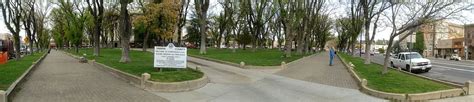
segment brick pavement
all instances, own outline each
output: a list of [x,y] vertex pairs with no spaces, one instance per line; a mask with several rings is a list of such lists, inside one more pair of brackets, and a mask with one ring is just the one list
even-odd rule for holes
[[276,73],[278,75],[300,80],[328,85],[332,86],[341,87],[345,88],[358,89],[358,87],[356,82],[342,63],[336,56],[334,59],[334,64],[333,66],[329,66],[329,57],[328,52],[324,52],[317,54],[303,58],[303,59],[296,62],[289,63],[288,68],[282,70]]
[[168,100],[133,86],[120,79],[116,78],[111,74],[95,68],[89,64],[81,64],[75,59],[63,53],[53,50],[44,60],[21,87],[21,90],[17,92],[13,98],[12,102],[162,102]]

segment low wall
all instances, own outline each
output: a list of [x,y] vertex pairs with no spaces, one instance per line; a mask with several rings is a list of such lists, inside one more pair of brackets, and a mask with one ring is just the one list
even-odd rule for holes
[[33,64],[17,79],[12,83],[6,91],[0,90],[0,102],[8,102],[10,97],[14,96],[15,92],[22,88],[17,88],[22,85],[26,79],[27,78],[30,76],[31,72],[35,70],[37,67],[43,60],[48,54],[49,53],[46,53],[34,62],[32,62]]
[[204,75],[204,76],[198,79],[194,80],[187,81],[181,82],[173,82],[167,83],[161,82],[157,82],[146,80],[146,81],[145,85],[147,90],[153,91],[168,92],[177,92],[190,91],[204,87],[206,84],[210,82],[207,76]]
[[0,102],[7,102],[7,96],[5,91],[1,90],[0,91]]
[[376,90],[370,88],[365,85],[361,85],[361,89],[360,90],[365,93],[370,95],[373,96],[386,99],[391,100],[404,100],[406,99],[406,95],[405,94],[389,93]]
[[90,64],[91,64],[95,67],[100,69],[101,70],[108,72],[109,72],[114,75],[126,81],[128,82],[126,83],[130,83],[138,87],[139,86],[141,82],[141,78],[131,74],[127,73],[121,71],[105,65],[100,63],[94,62],[96,61],[91,61]]
[[426,101],[436,99],[446,98],[459,96],[466,95],[467,90],[471,89],[467,87],[464,87],[461,85],[456,84],[439,80],[413,74],[413,73],[404,72],[404,73],[422,78],[440,83],[451,86],[455,87],[457,88],[446,90],[442,90],[438,91],[421,93],[411,94],[404,94],[392,93],[384,92],[372,89],[368,87],[367,86],[367,82],[365,79],[361,79],[354,71],[352,66],[351,66],[344,60],[338,55],[338,56],[341,61],[346,67],[353,77],[355,79],[356,79],[359,84],[360,88],[361,91],[365,93],[373,96],[390,100],[395,101],[416,101],[414,102],[422,101]]
[[[196,89],[198,89],[206,85],[209,81],[208,77],[205,75],[202,77],[198,79],[188,81],[180,82],[159,82],[151,81],[147,79],[144,79],[128,73],[124,72],[121,71],[97,62],[93,61],[92,60],[91,64],[96,67],[105,71],[111,72],[111,73],[128,82],[138,87],[140,87],[146,90],[154,91],[167,92],[175,92],[190,91]],[[143,88],[141,84],[145,84]]]

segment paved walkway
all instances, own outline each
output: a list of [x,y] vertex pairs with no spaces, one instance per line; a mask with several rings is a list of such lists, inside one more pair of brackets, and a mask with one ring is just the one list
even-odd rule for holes
[[358,89],[357,83],[356,82],[342,63],[337,56],[334,60],[334,64],[333,66],[329,66],[329,56],[327,52],[321,52],[321,53],[304,58],[295,62],[289,63],[288,68],[282,70],[276,73],[278,75],[300,80],[317,83],[333,86],[345,88]]
[[156,94],[174,102],[382,102],[387,100],[380,99],[361,93],[359,90],[346,88],[337,87],[294,79],[259,71],[243,69],[232,66],[195,58],[189,56],[187,61],[192,62],[187,66],[192,67],[197,65],[202,66],[201,70],[210,78],[211,82],[204,87],[193,91],[176,93],[153,92]]
[[442,99],[436,100],[432,100],[429,102],[474,102],[474,95],[470,95],[468,96],[464,96],[449,98]]
[[167,101],[165,99],[131,85],[113,76],[113,75],[98,69],[88,64],[81,64],[75,59],[61,52],[52,50],[51,52],[31,75],[27,81],[24,84],[19,92],[13,97],[13,102],[160,102]]

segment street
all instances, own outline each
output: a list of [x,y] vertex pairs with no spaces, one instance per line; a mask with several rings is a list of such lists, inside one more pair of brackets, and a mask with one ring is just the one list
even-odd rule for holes
[[[460,84],[463,84],[469,80],[474,81],[474,62],[466,61],[458,61],[443,59],[431,58],[429,58],[433,67],[432,68],[429,72],[423,73],[418,73],[421,75],[441,80],[448,81]],[[372,62],[378,63],[383,65],[384,57],[385,56],[379,55],[374,55],[376,56],[372,56]]]

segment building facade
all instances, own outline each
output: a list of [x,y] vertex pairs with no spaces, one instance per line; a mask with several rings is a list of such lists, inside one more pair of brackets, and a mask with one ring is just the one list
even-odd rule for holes
[[[418,31],[422,32],[424,35],[424,40],[425,50],[423,51],[423,55],[427,57],[442,57],[446,56],[448,57],[452,54],[457,54],[462,57],[464,57],[464,49],[463,45],[465,40],[464,35],[464,26],[456,24],[443,21],[437,21],[439,22],[435,22],[422,25]],[[410,35],[408,35],[408,37],[400,42],[400,46],[402,50],[409,51],[410,47],[411,48],[412,44],[416,42],[416,34],[414,33]],[[399,36],[403,36],[407,34],[403,34]]]
[[465,44],[467,48],[468,59],[473,60],[474,58],[474,41],[473,43],[474,37],[474,24],[468,24],[470,25],[465,25],[464,28],[465,39],[466,43]]
[[465,58],[464,47],[464,26],[456,24],[450,23],[448,23],[448,27],[447,28],[448,32],[444,35],[440,34],[437,38],[438,39],[435,48],[436,51],[435,51],[438,56],[442,56],[442,57],[446,56],[448,57],[453,54],[458,54],[460,57]]

